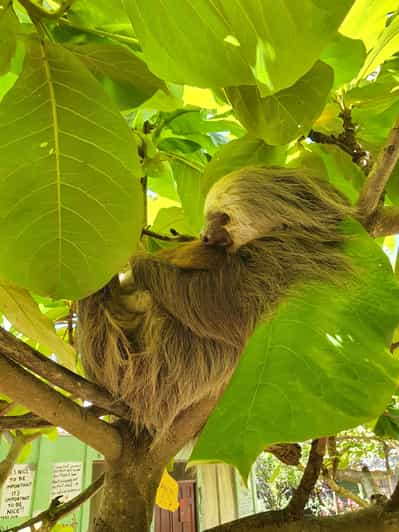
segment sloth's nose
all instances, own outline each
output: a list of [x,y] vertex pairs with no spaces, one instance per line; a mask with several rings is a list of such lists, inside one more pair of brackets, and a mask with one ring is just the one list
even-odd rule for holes
[[206,231],[201,234],[201,238],[204,243],[210,246],[228,247],[232,244],[232,240],[227,230],[223,227],[219,227],[219,228],[211,230]]

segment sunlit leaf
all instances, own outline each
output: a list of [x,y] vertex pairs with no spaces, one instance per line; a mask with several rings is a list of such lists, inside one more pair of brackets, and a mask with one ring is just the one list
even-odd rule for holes
[[366,46],[367,50],[371,49],[375,44],[386,23],[388,14],[393,12],[398,8],[396,0],[356,0],[349,12],[344,21],[339,29],[341,33],[353,39],[362,39]]
[[370,74],[381,64],[399,51],[399,16],[395,16],[391,23],[384,30],[378,39],[373,49],[369,53],[359,74],[358,79],[366,78]]
[[286,146],[277,147],[268,145],[262,140],[248,136],[230,142],[220,148],[205,168],[203,178],[203,189],[206,193],[214,183],[221,177],[233,171],[246,166],[273,165],[283,165],[286,159]]
[[45,316],[41,313],[37,304],[27,290],[23,289],[12,283],[0,279],[0,309],[17,330],[36,342],[48,348],[56,354],[59,362],[68,367],[73,368],[76,356],[74,349],[56,335],[52,322]]
[[[123,4],[123,0],[98,0],[94,3],[90,0],[74,0],[71,7],[68,11],[68,18],[76,25],[86,27],[99,27],[103,28],[112,24],[116,27],[123,28],[124,32],[129,29],[131,30],[131,26]],[[122,33],[121,29],[118,31]]]
[[8,0],[0,0],[0,75],[7,72],[16,49],[17,40],[16,37],[16,33],[18,29],[19,23],[12,6],[12,3]]
[[231,102],[236,115],[251,135],[261,138],[267,143],[273,145],[285,144],[308,132],[312,123],[320,114],[325,104],[333,82],[333,71],[331,67],[322,62],[318,61],[313,68],[291,87],[281,91],[274,95],[262,98],[257,88],[253,86],[229,87],[226,92]]
[[203,224],[203,210],[205,197],[202,188],[202,177],[199,171],[179,161],[175,160],[171,162],[175,181],[177,186],[177,191],[181,201],[182,206],[191,234],[199,234]]
[[144,62],[126,47],[118,44],[100,44],[95,43],[78,46],[74,46],[69,49],[82,61],[97,78],[101,83],[104,89],[122,109],[128,109],[137,106],[149,98],[158,90],[162,89],[166,91],[166,86],[164,82],[152,74]]
[[[182,207],[172,206],[170,207],[161,208],[158,212],[151,229],[157,233],[163,235],[172,236],[171,230],[173,230],[180,234],[189,235],[191,234],[191,230]],[[177,244],[156,240],[157,248],[168,247],[173,247]]]
[[362,41],[348,38],[338,33],[336,37],[322,53],[320,59],[331,66],[334,71],[334,83],[333,88],[336,89],[349,82],[356,77],[365,59],[366,53],[365,47]]
[[336,433],[377,417],[384,409],[397,385],[399,374],[399,361],[386,350],[399,319],[399,287],[392,274],[391,266],[382,251],[357,223],[347,221],[344,230],[352,235],[345,245],[346,253],[355,269],[341,285],[318,283],[297,287],[296,292],[282,302],[273,318],[259,326],[250,340],[229,386],[210,418],[191,457],[191,462],[222,461],[235,465],[246,479],[252,464],[265,445],[280,442],[295,442]]
[[242,85],[259,85],[262,95],[272,94],[292,85],[310,69],[318,58],[321,51],[334,35],[352,4],[353,0],[342,0],[338,2],[321,3],[315,0],[304,0],[299,3],[280,0],[219,0],[175,1],[164,3],[154,0],[147,0],[144,4],[138,0],[125,0],[126,8],[150,69],[162,79],[204,88],[213,88]]
[[124,263],[135,248],[142,223],[142,189],[139,181],[140,169],[135,140],[122,118],[97,81],[71,53],[59,45],[31,40],[26,58],[24,70],[16,83],[4,98],[0,106],[0,236],[2,243],[0,258],[0,275],[38,293],[73,299],[81,297],[101,287]]
[[352,204],[355,204],[358,198],[360,189],[364,181],[365,176],[360,167],[352,161],[351,156],[335,145],[329,144],[319,144],[313,143],[305,147],[308,151],[319,156],[324,163],[328,179],[334,187],[341,191]]

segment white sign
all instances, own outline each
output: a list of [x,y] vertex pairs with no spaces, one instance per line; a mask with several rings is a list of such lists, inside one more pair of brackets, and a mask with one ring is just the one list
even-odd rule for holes
[[246,489],[247,488],[242,487],[239,493],[239,517],[243,517],[254,513],[253,502],[253,498],[251,493],[250,490]]
[[2,490],[0,509],[0,518],[5,518],[9,519],[13,518],[30,516],[30,503],[32,494],[34,474],[34,465],[30,464],[17,464],[13,466],[12,471],[5,484]]
[[53,471],[51,491],[51,500],[58,496],[62,496],[61,502],[65,502],[80,494],[82,481],[82,462],[59,462],[53,464]]

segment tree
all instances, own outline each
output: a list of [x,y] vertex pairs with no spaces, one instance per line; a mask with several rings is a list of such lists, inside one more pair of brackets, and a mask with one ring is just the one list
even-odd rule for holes
[[[179,449],[202,430],[216,401],[205,400],[182,413],[155,444],[149,434],[137,434],[129,424],[126,405],[114,401],[109,392],[83,378],[74,345],[76,320],[75,301],[101,288],[127,261],[140,239],[153,251],[200,231],[205,194],[218,178],[245,165],[273,165],[310,168],[342,191],[359,210],[367,234],[358,227],[358,237],[346,253],[362,270],[362,278],[344,289],[321,284],[304,288],[280,307],[277,315],[257,329],[229,386],[206,425],[192,456],[192,462],[221,460],[236,465],[244,479],[257,455],[266,445],[315,438],[303,476],[286,509],[241,520],[217,530],[323,530],[393,530],[399,527],[399,487],[385,507],[374,508],[337,520],[304,519],[303,509],[322,468],[326,437],[379,417],[378,430],[387,432],[386,405],[396,391],[399,363],[385,348],[398,346],[392,337],[399,320],[398,287],[381,250],[399,230],[398,156],[399,136],[397,82],[399,17],[393,0],[344,0],[338,3],[225,0],[186,2],[120,0],[45,2],[0,0],[0,230],[2,246],[0,257],[0,309],[7,319],[0,330],[0,390],[7,405],[12,401],[21,406],[0,418],[0,430],[23,430],[14,436],[25,442],[23,429],[60,426],[104,454],[107,467],[103,490],[103,503],[95,531],[148,531],[157,486],[166,465]],[[268,387],[262,380],[266,347],[282,356],[268,358]],[[46,526],[50,528],[63,512],[50,507]],[[295,383],[287,382],[287,373],[296,375]],[[226,412],[234,422],[224,424]],[[107,414],[120,418],[108,423]],[[85,497],[99,489],[97,483]],[[323,398],[314,409],[315,397]],[[55,352],[57,363],[47,356]]]

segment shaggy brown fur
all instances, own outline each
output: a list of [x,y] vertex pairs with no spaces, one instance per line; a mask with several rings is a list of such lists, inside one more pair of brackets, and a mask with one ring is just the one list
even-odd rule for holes
[[224,178],[211,189],[206,200],[204,240],[215,245],[197,241],[157,254],[139,254],[132,259],[132,296],[121,295],[117,280],[79,304],[80,334],[80,347],[85,368],[93,380],[103,385],[130,406],[132,423],[138,428],[146,427],[152,434],[158,434],[168,427],[178,413],[206,396],[218,395],[231,377],[246,341],[260,319],[269,314],[294,282],[302,280],[335,280],[347,267],[341,248],[343,237],[336,226],[346,217],[354,213],[342,196],[325,181],[305,175],[302,171],[277,168],[246,168]]

